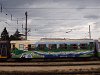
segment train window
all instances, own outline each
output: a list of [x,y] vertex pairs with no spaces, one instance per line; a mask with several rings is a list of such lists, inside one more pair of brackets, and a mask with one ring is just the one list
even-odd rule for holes
[[24,50],[24,44],[19,44],[19,48],[20,50]]
[[6,48],[2,48],[1,52],[1,56],[7,56],[7,52]]
[[76,44],[71,44],[70,46],[70,50],[71,49],[73,50],[78,49],[78,45]]
[[82,44],[80,44],[80,49],[87,49],[88,48],[88,44],[86,43]]
[[31,44],[28,44],[28,50],[31,50]]
[[15,48],[15,44],[13,44],[13,48]]
[[46,48],[46,44],[38,44],[38,48],[41,50],[44,50]]
[[59,48],[62,49],[67,49],[67,44],[59,44]]
[[5,47],[7,47],[5,43],[1,44],[1,56],[7,56],[7,48]]
[[15,50],[16,48],[14,43],[12,46],[12,50]]
[[35,48],[35,44],[28,44],[28,50],[34,50]]
[[35,49],[36,45],[35,44],[31,44],[31,48]]
[[90,43],[90,49],[93,49],[94,47],[94,42],[90,42],[89,45]]
[[57,44],[49,44],[49,49],[57,49]]
[[100,42],[98,42],[98,47],[100,50]]

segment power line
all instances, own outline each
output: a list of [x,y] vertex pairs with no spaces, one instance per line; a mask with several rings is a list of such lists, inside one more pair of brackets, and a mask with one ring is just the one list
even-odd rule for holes
[[[1,6],[1,14],[3,12],[4,14],[8,15],[9,13],[11,17],[11,19],[8,19],[8,20],[11,20],[11,21],[17,21],[17,26],[18,26],[18,19],[23,19],[23,18],[17,18],[17,20],[13,20],[13,15],[11,13],[8,12],[8,9],[3,6],[2,3],[0,3]],[[11,27],[11,25],[8,22],[5,22],[3,21],[5,23]],[[4,8],[6,10],[6,12],[8,12],[8,13],[6,13],[3,11]],[[7,18],[6,18],[7,19]],[[21,21],[21,20],[20,20]],[[16,29],[16,28],[15,29]]]
[[91,33],[90,24],[89,27],[89,39],[91,39]]
[[12,8],[9,7],[5,9],[100,9],[100,8],[92,8],[94,7],[88,8],[43,8],[45,7],[41,8],[42,7],[38,8]]
[[87,20],[85,19],[31,19],[34,20]]

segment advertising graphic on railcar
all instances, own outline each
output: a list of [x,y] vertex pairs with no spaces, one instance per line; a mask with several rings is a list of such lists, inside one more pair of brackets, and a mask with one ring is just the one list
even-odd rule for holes
[[11,52],[12,58],[61,58],[65,57],[63,58],[67,57],[65,58],[70,57],[90,57],[94,56],[94,54],[95,44],[93,40],[91,41],[92,40],[87,41],[89,40],[85,41],[87,40],[82,40],[72,41],[74,40],[66,41],[67,40],[63,41],[59,41],[55,40],[57,41],[43,41],[35,42],[34,44],[30,43],[32,44],[27,43],[23,42],[25,43],[21,43],[21,42],[17,44],[17,41],[16,43],[12,43],[12,48]]

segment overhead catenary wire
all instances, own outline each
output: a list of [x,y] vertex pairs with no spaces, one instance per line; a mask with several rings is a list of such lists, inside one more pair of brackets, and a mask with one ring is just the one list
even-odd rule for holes
[[[5,18],[7,19],[5,22],[3,19],[2,21],[0,20],[2,22],[3,22],[11,27],[13,25],[11,25],[6,21],[8,20],[10,20],[10,19]],[[4,13],[5,15],[9,15],[3,11],[3,7],[4,8],[0,2],[1,8],[1,13]],[[12,15],[11,13],[11,21],[12,19]],[[15,26],[14,28],[16,29]]]
[[46,18],[48,19],[31,19],[34,20],[87,20],[85,19],[52,19],[54,18],[50,19]]
[[[17,18],[17,20],[13,20],[13,15],[11,13],[8,12],[8,9],[5,8],[2,3],[0,3],[1,6],[1,12],[4,13],[6,15],[10,14],[11,17],[11,19],[8,19],[6,18],[7,19],[6,21],[8,20],[11,20],[11,21],[17,21],[17,24],[18,24],[18,19],[22,19],[22,18]],[[11,25],[8,22],[5,22],[3,21],[5,23],[11,27]],[[6,10],[6,14],[3,9],[5,9]],[[24,18],[24,17],[23,17]],[[21,21],[21,20],[20,20]]]
[[[3,8],[6,9],[79,9],[77,8]],[[83,19],[33,19],[36,20],[85,20]],[[100,9],[100,8],[83,8],[86,9]],[[12,18],[12,13],[11,15],[11,20]],[[82,9],[81,7],[80,9]],[[86,18],[86,20],[87,20],[87,19]],[[14,20],[13,19],[13,21],[14,21]]]
[[[48,9],[84,9],[84,8],[14,8],[14,9],[13,8],[6,8],[7,10],[13,9],[14,10],[15,9],[15,10],[18,9],[18,10],[23,10],[23,9],[32,9],[33,10],[33,9],[47,9],[48,10]],[[33,19],[33,20],[54,20],[55,21],[55,20],[88,20],[88,19],[48,19],[48,18],[47,19]],[[85,9],[100,9],[100,8],[85,8]],[[17,21],[17,20],[12,20],[12,16],[11,16],[11,19],[12,21]],[[5,9],[5,8],[4,8]],[[11,15],[12,15],[12,14]],[[90,19],[89,20],[90,20]],[[19,20],[20,21],[20,20]],[[19,23],[18,24],[19,24]]]
[[[1,3],[0,4],[2,7],[1,7],[1,11],[3,11],[3,13],[5,13],[6,15],[10,14],[11,17],[11,20],[12,20],[12,14],[8,12],[8,10],[3,6],[3,4]],[[7,13],[4,12],[4,10],[3,9],[5,9]],[[8,14],[7,14],[8,13]]]
[[59,7],[55,8],[51,8],[39,7],[27,8],[21,8],[23,7],[19,8],[14,8],[8,7],[5,9],[22,9],[20,10],[25,9],[84,9],[82,10],[87,9],[100,9],[100,8],[95,8],[91,7],[85,8],[57,8]]

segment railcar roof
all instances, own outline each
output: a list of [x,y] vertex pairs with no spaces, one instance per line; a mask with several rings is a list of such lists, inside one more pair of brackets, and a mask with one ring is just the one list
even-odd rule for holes
[[16,40],[9,42],[12,43],[31,43],[31,44],[36,42],[37,41],[29,40]]
[[21,40],[15,41],[11,41],[11,43],[29,43],[33,44],[38,43],[63,43],[70,42],[71,43],[72,42],[77,43],[82,42],[83,43],[94,42],[94,40],[92,39],[67,39],[63,38],[65,39],[53,38],[44,38],[42,39],[38,40],[40,41],[32,40]]
[[82,43],[94,42],[94,40],[92,39],[55,39],[57,40],[51,39],[43,39],[37,42],[38,43],[64,43],[68,42],[72,43],[70,42],[76,43],[81,42],[79,43],[83,42]]

